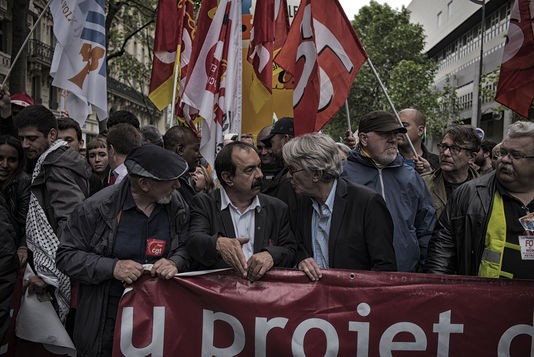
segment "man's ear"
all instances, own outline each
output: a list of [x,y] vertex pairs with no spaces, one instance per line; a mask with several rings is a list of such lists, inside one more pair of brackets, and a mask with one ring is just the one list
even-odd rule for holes
[[140,177],[138,180],[138,184],[141,189],[143,192],[147,192],[150,191],[151,186],[150,184],[150,180],[144,177]]
[[321,170],[313,170],[312,173],[312,182],[319,182],[323,176],[323,171]]
[[58,137],[58,132],[55,128],[51,128],[47,136],[48,141],[50,144],[56,141]]
[[79,149],[81,150],[83,148],[84,144],[84,140],[83,139],[79,141]]
[[184,145],[182,144],[177,144],[175,147],[175,152],[181,156],[182,156],[184,149]]
[[468,159],[469,164],[473,164],[474,163],[476,158],[478,154],[479,153],[473,152],[469,152],[469,161]]
[[224,170],[221,174],[221,176],[223,180],[227,186],[232,187],[233,185],[233,177],[229,172],[225,171]]
[[107,149],[109,158],[110,157],[111,157],[115,155],[115,151],[113,146],[112,144],[108,144]]
[[359,141],[364,147],[368,146],[368,135],[365,133],[359,133]]
[[418,131],[417,132],[418,136],[422,138],[424,136],[425,132],[425,127],[423,125],[419,125],[418,127]]

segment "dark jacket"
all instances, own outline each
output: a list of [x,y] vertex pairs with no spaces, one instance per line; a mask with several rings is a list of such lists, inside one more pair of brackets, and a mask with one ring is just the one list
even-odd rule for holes
[[[439,218],[445,208],[447,202],[447,198],[445,184],[441,168],[440,168],[430,173],[422,175],[423,179],[425,182],[431,195],[432,201],[436,209],[437,217]],[[471,180],[479,176],[477,172],[473,168],[469,167],[468,170],[468,180]]]
[[30,191],[31,179],[25,172],[21,172],[3,189],[3,197],[5,200],[10,221],[16,233],[16,243],[17,247],[26,246],[26,235],[25,231],[26,227],[26,220],[30,196]]
[[7,205],[3,197],[0,194],[0,341],[2,341],[9,325],[10,320],[11,300],[17,276],[17,271],[19,267],[19,261],[16,253],[17,249],[15,231],[10,221]]
[[362,155],[358,148],[351,151],[347,160],[344,165],[342,177],[353,183],[361,184],[381,194],[385,201],[393,220],[394,226],[394,233],[393,244],[395,249],[398,271],[405,271],[412,272],[418,270],[418,264],[422,264],[426,256],[428,243],[436,223],[436,213],[427,188],[420,175],[411,167],[405,164],[401,155],[397,155],[396,159],[384,168],[378,168],[371,159]]
[[89,185],[90,167],[82,156],[76,151],[72,150],[67,146],[60,146],[55,150],[48,154],[42,165],[40,173],[31,184],[31,192],[35,194],[36,198],[46,214],[49,223],[56,234],[59,237],[64,226],[69,216],[74,210],[76,206],[89,196]]
[[[393,223],[389,212],[382,197],[375,192],[363,186],[351,184],[343,179],[339,179],[336,189],[328,242],[329,262],[329,268],[385,271],[396,271],[397,267],[393,245]],[[294,224],[298,245],[296,263],[313,256],[311,224],[313,212],[312,202],[311,198],[303,197],[298,199],[298,206],[289,208],[293,219],[297,220]]]
[[456,189],[449,200],[444,213],[440,218],[438,227],[429,244],[428,256],[425,266],[425,272],[432,273],[469,275],[477,275],[484,247],[486,233],[491,213],[496,186],[495,173],[491,173],[465,183]]
[[109,164],[102,175],[103,179],[102,180],[101,176],[93,172],[92,171],[89,177],[90,196],[94,195],[97,192],[108,186],[109,175],[111,170],[109,166]]
[[[129,180],[126,178],[119,184],[107,187],[89,198],[73,212],[61,236],[61,241],[57,252],[56,261],[57,267],[80,285],[73,340],[81,356],[98,356],[101,348],[102,334],[110,284],[113,278],[113,272],[117,259],[113,255],[113,245],[120,215],[126,195],[130,188]],[[165,205],[170,221],[171,247],[168,259],[174,261],[179,271],[188,271],[190,260],[185,249],[185,242],[189,221],[189,209],[179,194],[174,192],[170,203]]]
[[[216,252],[216,239],[220,236],[236,238],[230,211],[228,207],[221,211],[221,193],[218,189],[209,194],[200,193],[195,196],[191,210],[191,221],[190,238],[188,242],[188,252],[204,269],[226,268],[228,266]],[[296,248],[296,242],[289,225],[288,207],[282,201],[260,193],[258,195],[261,207],[255,214],[254,253],[268,251],[273,259],[275,267],[292,267]]]

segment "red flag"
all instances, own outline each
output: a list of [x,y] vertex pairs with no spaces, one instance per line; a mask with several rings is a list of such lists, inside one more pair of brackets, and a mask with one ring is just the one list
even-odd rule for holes
[[275,0],[265,0],[256,2],[253,26],[251,32],[251,39],[248,51],[248,61],[252,63],[256,76],[270,93],[272,93],[272,67],[274,36],[274,6]]
[[194,30],[194,8],[192,0],[159,0],[157,19],[154,43],[154,54],[150,87],[149,92],[149,97],[160,111],[172,102],[172,98],[174,86],[174,76],[175,70],[179,71],[179,80],[181,80],[184,76],[191,51],[192,38],[192,34]]
[[496,101],[504,105],[524,117],[528,117],[528,112],[534,98],[534,36],[532,26],[532,18],[534,18],[534,0],[516,0],[512,9],[510,23],[500,71],[499,81],[496,93]]
[[330,1],[318,0],[302,0],[286,41],[279,55],[275,58],[275,62],[295,77],[295,87],[293,97],[293,103],[296,135],[317,131],[321,129],[341,107],[346,99],[353,81],[358,71],[368,57],[353,28],[337,0]]
[[265,0],[256,2],[253,27],[251,31],[251,39],[248,51],[248,61],[252,64],[257,77],[271,94],[272,92],[273,64],[273,56],[279,52],[287,37],[289,29],[289,24],[286,0]]

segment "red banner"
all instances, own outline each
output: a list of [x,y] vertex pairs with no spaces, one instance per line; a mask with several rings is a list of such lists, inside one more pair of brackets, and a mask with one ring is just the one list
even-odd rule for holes
[[396,356],[532,356],[534,343],[533,313],[534,309],[534,281],[496,280],[478,278],[416,274],[326,270],[318,283],[311,282],[301,272],[289,270],[272,270],[258,282],[250,282],[227,272],[164,281],[144,275],[121,299],[115,333],[114,356],[140,355],[165,356],[235,355],[246,356],[391,356],[394,350]]

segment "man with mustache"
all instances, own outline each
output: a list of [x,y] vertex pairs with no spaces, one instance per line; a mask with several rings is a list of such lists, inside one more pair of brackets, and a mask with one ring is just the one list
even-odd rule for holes
[[395,250],[398,271],[409,272],[417,271],[426,257],[427,245],[435,226],[436,214],[430,195],[423,180],[416,171],[405,163],[403,158],[398,151],[398,134],[407,132],[406,128],[390,113],[383,111],[373,111],[363,116],[360,121],[358,130],[359,142],[356,148],[350,152],[349,156],[344,165],[342,177],[350,182],[366,186],[382,195],[393,219],[394,227],[393,245]]
[[433,273],[470,275],[497,278],[534,279],[534,260],[528,247],[534,245],[534,220],[532,216],[534,209],[534,122],[518,121],[510,126],[498,152],[499,158],[495,171],[468,182],[457,188],[448,201],[444,214],[440,217],[439,226],[429,244],[429,254],[424,271]]
[[474,178],[478,177],[478,173],[471,167],[474,161],[480,148],[480,139],[473,127],[469,125],[457,125],[447,129],[438,147],[440,154],[440,168],[428,174],[422,175],[431,194],[433,203],[436,208],[438,218],[444,209],[448,199],[456,188],[462,184]]
[[295,240],[289,225],[288,206],[280,200],[260,193],[262,174],[260,167],[261,161],[253,145],[236,141],[224,146],[215,159],[215,168],[221,187],[209,194],[200,193],[195,196],[191,208],[191,219],[190,238],[188,242],[188,252],[203,269],[225,268],[229,266],[236,270],[242,277],[253,281],[259,279],[273,266],[292,267],[296,248]]
[[119,301],[124,291],[124,283],[131,284],[143,274],[143,264],[153,264],[149,273],[162,279],[171,279],[178,272],[188,271],[191,261],[184,246],[190,218],[188,206],[176,190],[180,185],[179,178],[188,172],[187,164],[181,157],[154,144],[146,144],[133,149],[124,162],[129,174],[121,183],[106,187],[80,204],[72,214],[63,232],[56,257],[57,266],[74,281],[80,283],[79,294],[73,337],[78,353],[82,356],[109,356],[112,351],[115,320]]

